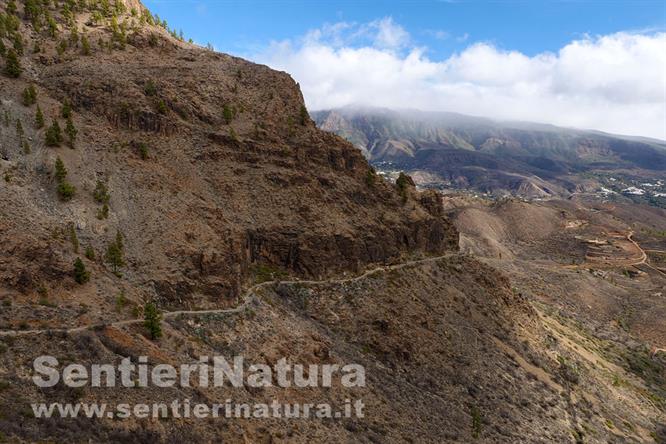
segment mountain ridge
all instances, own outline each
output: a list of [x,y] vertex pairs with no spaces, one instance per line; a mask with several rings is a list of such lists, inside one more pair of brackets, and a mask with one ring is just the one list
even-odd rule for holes
[[[527,197],[564,196],[577,191],[581,180],[580,175],[589,172],[621,170],[634,170],[648,177],[659,177],[666,168],[666,143],[655,139],[611,135],[594,131],[560,128],[552,125],[521,122],[504,122],[452,113],[439,113],[415,111],[395,111],[373,108],[344,108],[337,110],[312,112],[313,118],[322,129],[331,131],[351,141],[374,164],[390,162],[395,168],[439,175],[441,183],[452,182],[461,187],[469,187],[488,192],[505,191],[516,193],[522,187],[534,188],[535,193],[527,193]],[[519,176],[523,177],[519,182],[514,179]]]

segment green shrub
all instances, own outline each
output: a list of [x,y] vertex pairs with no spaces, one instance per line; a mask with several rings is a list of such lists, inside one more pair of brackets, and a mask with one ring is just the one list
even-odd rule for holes
[[168,109],[164,101],[165,100],[160,99],[157,103],[157,111],[161,114],[167,114],[168,110]]
[[226,124],[230,124],[233,120],[235,116],[235,112],[233,108],[226,104],[223,107],[223,118]]
[[65,181],[63,181],[58,185],[57,190],[58,194],[63,201],[68,201],[72,199],[74,195],[76,190],[74,186],[69,183]]
[[115,304],[115,308],[117,312],[119,312],[124,308],[126,307],[129,301],[127,299],[124,290],[121,290],[120,294],[116,297]]
[[58,32],[57,24],[53,17],[48,16],[47,19],[47,24],[49,36],[52,38],[54,38],[57,36]]
[[75,46],[78,44],[79,38],[78,30],[76,26],[74,26],[71,28],[70,35],[70,42]]
[[13,43],[13,47],[16,52],[17,56],[22,56],[24,53],[24,47],[23,40],[20,33],[16,32],[14,35]]
[[95,259],[95,252],[92,246],[90,246],[90,245],[86,247],[85,252],[85,257],[91,261]]
[[17,118],[16,123],[16,129],[17,135],[19,138],[23,137],[24,133],[24,132],[21,120]]
[[146,160],[149,158],[148,149],[147,145],[145,143],[141,142],[140,144],[139,142],[138,148],[139,154],[142,160]]
[[158,44],[158,38],[157,34],[153,33],[149,36],[149,38],[148,42],[151,47],[156,47]]
[[61,56],[64,54],[67,49],[68,45],[67,41],[64,39],[60,41],[56,48],[58,55]]
[[102,208],[98,210],[96,217],[100,220],[102,220],[108,218],[109,211],[109,207],[107,203],[103,204]]
[[262,264],[256,264],[252,267],[251,272],[254,276],[255,282],[260,283],[276,280],[274,281],[279,281],[287,277],[288,275],[285,271],[279,268],[270,265]]
[[84,34],[81,39],[82,53],[83,55],[88,56],[91,54],[91,49],[90,44],[86,36]]
[[145,85],[144,88],[144,92],[146,96],[155,96],[157,93],[157,88],[155,84],[152,80],[148,80]]
[[377,174],[375,170],[371,167],[366,174],[365,182],[368,187],[372,187],[376,182],[377,178]]
[[89,281],[90,277],[90,273],[86,269],[85,265],[81,259],[77,258],[74,264],[74,273],[75,281],[80,284],[84,284]]
[[477,406],[472,406],[471,410],[472,424],[472,437],[476,439],[480,436],[482,427],[482,417],[480,411]]

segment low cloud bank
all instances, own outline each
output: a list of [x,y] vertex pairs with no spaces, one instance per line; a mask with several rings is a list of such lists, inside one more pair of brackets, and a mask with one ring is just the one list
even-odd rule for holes
[[517,51],[505,50],[485,42],[473,43],[444,60],[432,60],[424,47],[418,46],[409,32],[389,17],[363,24],[341,22],[313,30],[299,39],[273,42],[252,59],[290,73],[300,84],[310,110],[340,107],[352,104],[393,108],[411,108],[433,111],[451,111],[494,118],[543,122],[564,126],[594,129],[615,133],[655,137],[666,140],[666,32],[638,33],[625,32],[602,36],[586,36],[568,43],[556,53],[547,52],[530,57]]

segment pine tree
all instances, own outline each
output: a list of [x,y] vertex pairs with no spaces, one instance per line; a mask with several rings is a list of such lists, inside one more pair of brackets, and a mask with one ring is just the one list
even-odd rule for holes
[[59,156],[56,160],[55,165],[55,177],[58,182],[63,182],[66,177],[68,173],[68,172],[64,164],[64,163],[60,157]]
[[19,77],[22,71],[19,60],[17,54],[14,49],[9,49],[7,52],[4,71],[6,75],[10,77],[17,78]]
[[68,144],[70,148],[74,148],[74,145],[76,138],[78,132],[74,126],[72,119],[70,113],[70,115],[67,119],[65,131],[68,137]]
[[15,51],[18,56],[22,56],[24,52],[24,46],[22,38],[20,32],[19,34],[18,32],[14,34],[13,46]]
[[61,111],[62,117],[66,119],[70,118],[71,116],[72,111],[71,106],[68,100],[65,100],[62,106]]
[[123,237],[120,231],[117,231],[115,242],[122,254],[124,251]]
[[75,281],[80,284],[84,284],[89,281],[90,277],[90,273],[86,270],[85,265],[81,259],[82,258],[77,258],[74,264],[74,273]]
[[401,195],[403,202],[406,202],[408,197],[408,187],[410,186],[414,187],[415,185],[413,179],[409,176],[401,172],[396,182],[397,187],[400,195]]
[[24,106],[30,106],[36,103],[37,97],[37,93],[33,85],[30,85],[30,86],[24,89],[22,95],[22,102]]
[[36,128],[40,129],[44,127],[45,122],[44,121],[44,117],[40,107],[38,104],[35,117],[35,122]]
[[52,125],[46,130],[45,137],[45,142],[47,146],[59,146],[62,142],[63,138],[61,129],[57,121],[54,119]]
[[108,203],[110,199],[110,195],[109,195],[107,186],[101,181],[97,181],[95,190],[93,192],[93,196],[96,201],[103,204]]
[[122,236],[120,232],[118,232],[114,241],[109,244],[107,248],[106,256],[106,260],[113,268],[113,272],[117,275],[119,275],[118,268],[125,265],[123,257],[124,249],[122,240]]
[[162,336],[161,321],[162,317],[158,310],[156,305],[151,302],[147,302],[144,308],[144,325],[147,329],[149,333],[152,340],[155,340]]
[[74,253],[78,254],[79,250],[79,242],[78,237],[76,232],[76,228],[74,223],[70,223],[68,229],[69,227],[69,231],[70,241],[71,241]]
[[309,116],[307,109],[304,105],[301,105],[299,118],[300,120],[300,124],[304,127],[307,123]]

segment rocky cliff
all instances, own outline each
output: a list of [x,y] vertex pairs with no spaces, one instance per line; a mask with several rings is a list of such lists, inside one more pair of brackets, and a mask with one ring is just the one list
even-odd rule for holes
[[[373,174],[363,156],[346,141],[318,130],[307,114],[299,87],[288,74],[186,43],[166,30],[137,2],[79,5],[35,6],[28,2],[15,8],[4,5],[4,45],[11,53],[13,42],[20,39],[22,51],[17,51],[21,71],[19,77],[5,76],[0,80],[2,91],[2,190],[0,280],[7,291],[28,295],[43,287],[72,288],[72,262],[90,246],[96,259],[83,259],[92,273],[91,284],[103,292],[128,284],[138,298],[181,304],[192,298],[233,300],[254,267],[266,267],[307,276],[323,276],[343,270],[357,270],[369,263],[388,262],[410,252],[435,253],[457,247],[457,233],[441,215],[420,204],[415,193],[406,203],[391,186],[368,178]],[[113,274],[103,255],[118,232],[124,240],[125,264]],[[68,173],[66,181],[77,189],[71,199],[59,199],[54,167],[57,158],[61,158]],[[61,127],[63,142],[47,145],[47,133],[54,121]],[[92,195],[100,182],[108,193],[108,212],[100,216],[104,203]],[[71,109],[71,122],[77,133],[69,148],[64,107]],[[33,87],[36,98],[23,104],[22,91]],[[34,124],[37,106],[45,118],[44,127]],[[71,237],[77,237],[80,252],[71,246]]]

